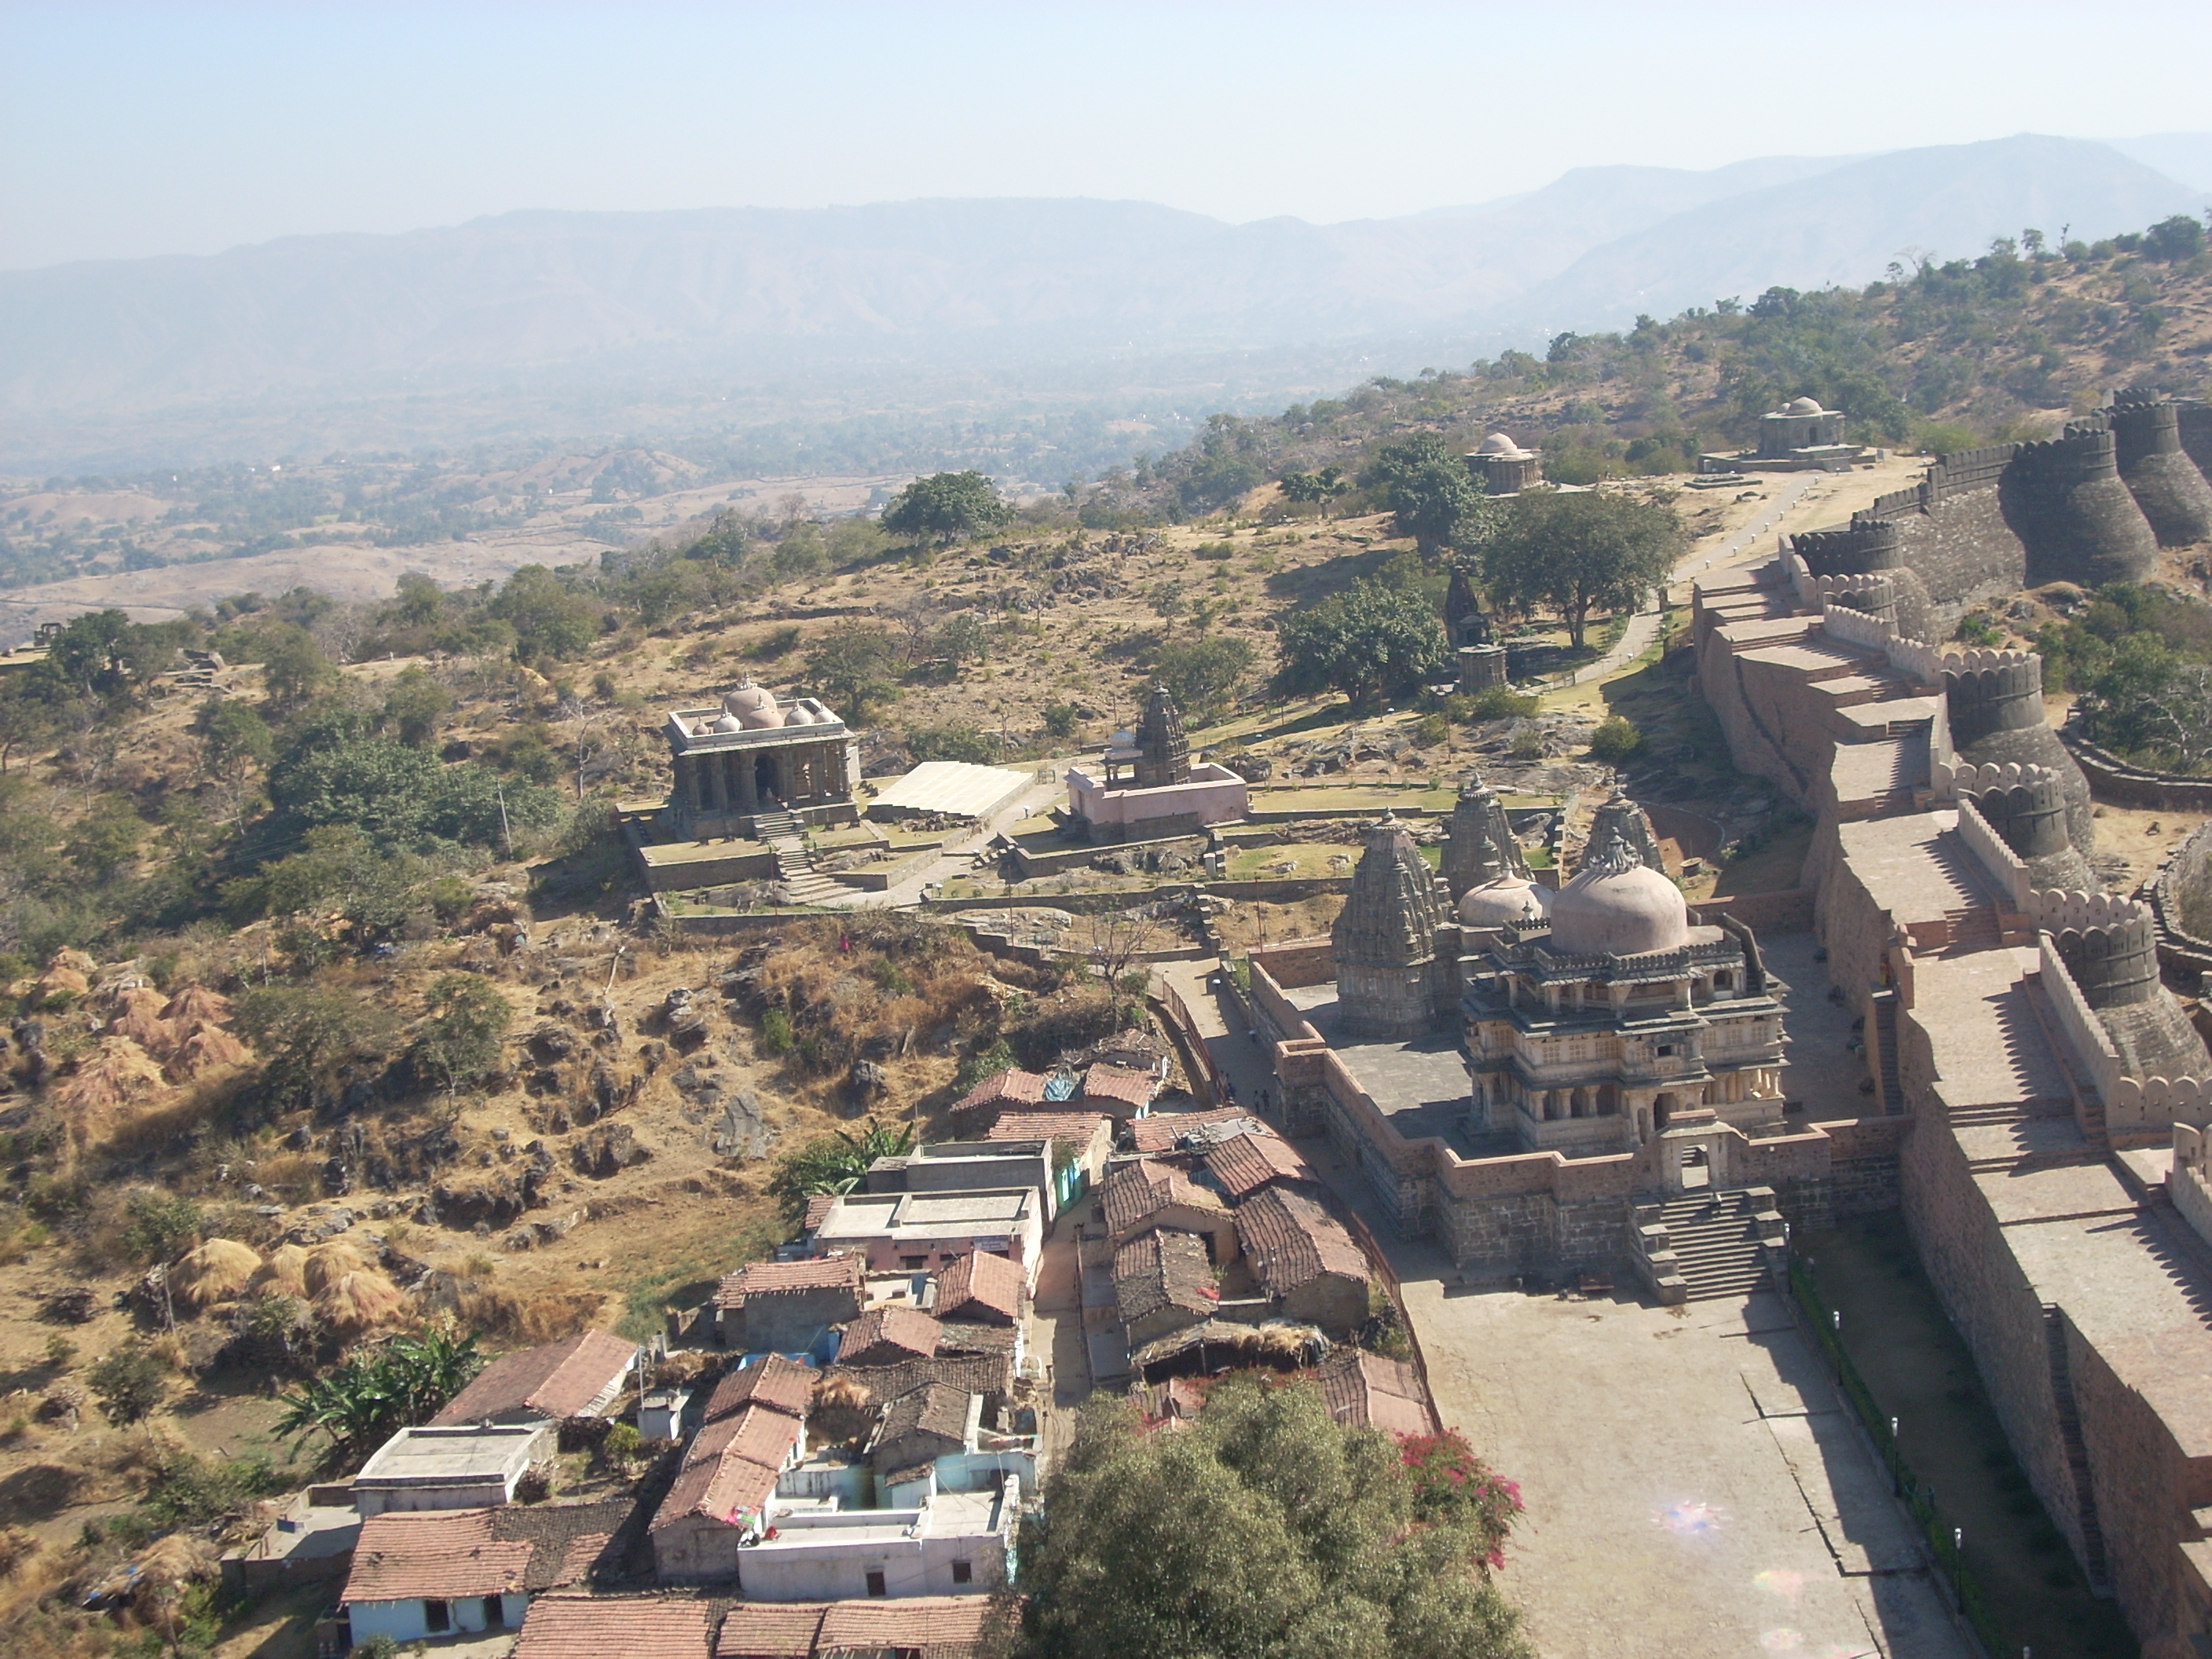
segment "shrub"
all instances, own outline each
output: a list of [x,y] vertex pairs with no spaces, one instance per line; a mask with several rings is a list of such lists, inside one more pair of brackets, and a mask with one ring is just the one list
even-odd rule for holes
[[642,1443],[639,1430],[630,1423],[622,1422],[612,1425],[602,1443],[603,1455],[611,1463],[627,1463],[637,1455]]
[[1514,736],[1509,747],[1509,755],[1516,760],[1532,760],[1543,758],[1542,736],[1533,726],[1520,732]]
[[86,1370],[85,1381],[110,1420],[121,1426],[141,1421],[160,1406],[167,1392],[167,1371],[158,1358],[142,1344],[135,1341],[116,1349]]
[[1540,700],[1538,696],[1516,695],[1504,686],[1490,687],[1471,696],[1455,700],[1463,705],[1465,713],[1458,717],[1470,722],[1510,718],[1527,718],[1537,711]]
[[773,1055],[782,1055],[791,1052],[794,1045],[794,1035],[789,1016],[780,1009],[769,1009],[763,1016],[760,1046],[763,1051]]
[[1440,714],[1428,715],[1417,722],[1413,728],[1414,741],[1421,746],[1427,747],[1445,742],[1449,736],[1449,725],[1445,717]]
[[172,1259],[191,1245],[203,1229],[204,1217],[198,1206],[186,1197],[146,1189],[132,1193],[125,1201],[125,1220],[120,1234],[120,1243],[133,1258],[148,1262]]
[[1056,738],[1066,738],[1074,735],[1080,718],[1075,705],[1060,702],[1047,705],[1042,711],[1042,722],[1048,734]]
[[1591,738],[1589,752],[1594,758],[1610,763],[1619,763],[1634,753],[1642,743],[1642,733],[1626,716],[1614,715],[1600,723]]

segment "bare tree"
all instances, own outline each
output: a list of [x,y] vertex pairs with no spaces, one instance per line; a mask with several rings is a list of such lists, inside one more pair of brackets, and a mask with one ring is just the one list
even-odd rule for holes
[[1124,910],[1094,913],[1088,920],[1088,951],[1091,963],[1109,982],[1117,987],[1141,957],[1163,947],[1170,930],[1151,906]]

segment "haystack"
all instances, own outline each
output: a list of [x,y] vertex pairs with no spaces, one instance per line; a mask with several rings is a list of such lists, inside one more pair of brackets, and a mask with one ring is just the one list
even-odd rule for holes
[[169,1271],[169,1284],[176,1300],[200,1311],[217,1303],[236,1299],[249,1287],[263,1264],[260,1256],[247,1245],[228,1239],[213,1237],[184,1255]]
[[84,973],[58,963],[46,970],[36,981],[35,989],[41,1000],[64,995],[80,999],[89,991],[89,980]]
[[170,1081],[182,1084],[215,1071],[246,1063],[252,1055],[246,1045],[223,1029],[208,1024],[194,1031],[179,1044],[164,1070]]
[[356,1336],[394,1322],[407,1306],[402,1292],[380,1273],[367,1270],[346,1273],[314,1296],[313,1304],[318,1316],[329,1328],[343,1336]]
[[306,1291],[319,1297],[346,1275],[371,1270],[371,1262],[353,1243],[341,1237],[322,1243],[307,1253],[301,1271]]
[[263,1295],[307,1296],[306,1269],[310,1253],[299,1244],[286,1243],[270,1251],[250,1279],[248,1288]]
[[164,1080],[160,1066],[137,1043],[124,1036],[103,1037],[95,1049],[81,1061],[74,1073],[55,1085],[49,1099],[70,1123],[73,1137],[81,1146],[100,1139],[131,1109],[162,1086]]
[[184,1032],[207,1025],[227,1025],[234,1013],[229,999],[204,986],[191,985],[178,991],[161,1011],[162,1017]]
[[180,1037],[179,1027],[163,1017],[164,998],[149,988],[141,987],[122,992],[116,1000],[117,1012],[108,1024],[109,1033],[131,1039],[158,1058],[167,1059],[174,1052]]

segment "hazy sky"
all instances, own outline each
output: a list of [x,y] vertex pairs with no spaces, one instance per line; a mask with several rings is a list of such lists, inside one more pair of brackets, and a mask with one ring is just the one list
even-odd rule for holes
[[1067,195],[1146,198],[1240,221],[1286,213],[1326,222],[1482,200],[1541,185],[1571,166],[1627,161],[1705,167],[1756,155],[1849,153],[2036,132],[2123,135],[2212,127],[2212,5],[1922,0],[1918,4],[942,4],[121,5],[0,1],[0,266],[218,249],[295,233],[409,230],[519,208],[805,206],[933,196]]

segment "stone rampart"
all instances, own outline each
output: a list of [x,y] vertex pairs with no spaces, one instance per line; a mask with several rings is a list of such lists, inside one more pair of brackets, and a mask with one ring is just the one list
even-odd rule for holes
[[2077,714],[2057,732],[2059,738],[2091,787],[2095,799],[2119,805],[2182,813],[2212,812],[2212,778],[2160,772],[2134,765],[2092,743],[2081,733]]
[[1788,933],[1810,930],[1814,924],[1814,892],[1803,887],[1775,892],[1735,895],[1695,902],[1689,906],[1693,921],[1700,925],[1715,925],[1722,915],[1728,915],[1757,932]]
[[2087,780],[2048,724],[2042,702],[2042,659],[2038,653],[2014,651],[1977,651],[1942,658],[1950,740],[1956,759],[1983,767],[2010,763],[2047,767],[2059,775],[2066,800],[2069,839],[2085,857],[2094,847],[2094,804]]
[[2094,587],[2108,582],[2143,580],[2157,568],[2157,538],[2118,471],[2116,437],[2106,420],[2094,418],[2068,425],[2057,438],[2021,445],[1999,489],[2006,515],[2027,550],[2027,579],[2030,586],[2063,579]]
[[2183,450],[2206,476],[2212,481],[2212,404],[2195,399],[2179,402],[2177,408],[2178,440]]
[[2026,908],[2032,891],[2027,866],[1986,820],[1972,799],[1961,798],[1958,802],[1957,830],[1961,840],[1978,861],[1988,880],[2019,909]]
[[2166,967],[2200,975],[2212,970],[2212,941],[2191,932],[2185,912],[2212,880],[2212,823],[2198,828],[2167,856],[2149,888],[2149,900],[2159,923],[2159,957]]
[[2178,406],[2153,395],[2122,393],[2111,412],[2118,472],[2162,546],[2183,546],[2212,538],[2212,486],[2181,446]]
[[2186,1122],[2178,1122],[2173,1128],[2173,1155],[2168,1177],[2168,1195],[2177,1211],[2201,1238],[2212,1244],[2212,1135]]
[[1334,977],[1334,944],[1328,937],[1288,941],[1279,945],[1257,948],[1249,954],[1255,966],[1264,966],[1271,984],[1284,988],[1300,988],[1325,982]]
[[2041,982],[2077,1074],[2090,1080],[2104,1106],[2106,1127],[2115,1144],[2141,1146],[2165,1142],[2177,1121],[2201,1127],[2212,1119],[2212,1081],[2202,1077],[2128,1077],[2116,1045],[2061,957],[2056,939],[2047,930],[2040,934]]

